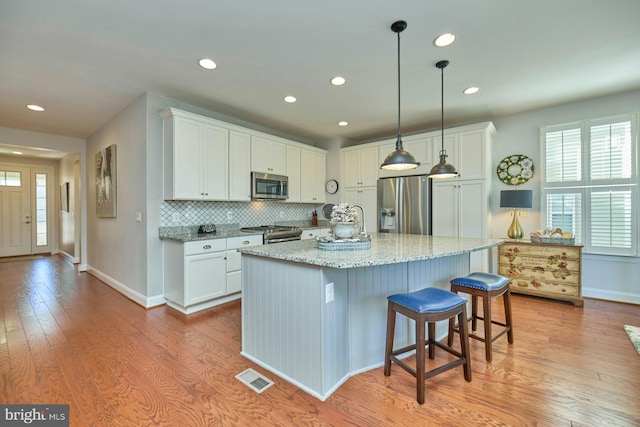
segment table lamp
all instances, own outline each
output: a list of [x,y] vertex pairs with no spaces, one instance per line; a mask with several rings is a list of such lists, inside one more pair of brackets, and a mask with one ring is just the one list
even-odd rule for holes
[[532,190],[507,190],[501,191],[500,198],[500,208],[513,208],[513,219],[507,233],[507,236],[512,239],[521,239],[523,236],[523,230],[518,219],[518,208],[532,208]]

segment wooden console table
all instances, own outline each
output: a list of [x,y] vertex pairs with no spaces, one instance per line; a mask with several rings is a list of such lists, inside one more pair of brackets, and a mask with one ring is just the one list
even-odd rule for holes
[[499,246],[499,259],[498,264],[499,274],[511,278],[512,282],[511,287],[511,292],[569,301],[578,307],[583,307],[581,279],[581,262],[582,246],[544,243],[534,243],[529,241],[519,240],[517,241],[507,241]]

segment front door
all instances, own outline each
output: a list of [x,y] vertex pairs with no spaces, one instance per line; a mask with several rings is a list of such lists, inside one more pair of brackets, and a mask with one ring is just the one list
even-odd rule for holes
[[0,164],[0,257],[24,255],[32,253],[31,238],[31,229],[32,225],[30,195],[30,168]]

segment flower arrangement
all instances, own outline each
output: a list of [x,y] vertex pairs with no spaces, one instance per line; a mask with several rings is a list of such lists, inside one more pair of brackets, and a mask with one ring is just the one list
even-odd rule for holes
[[341,203],[341,204],[334,206],[332,210],[330,221],[333,224],[341,222],[351,222],[355,223],[358,222],[358,209],[354,206],[347,203]]

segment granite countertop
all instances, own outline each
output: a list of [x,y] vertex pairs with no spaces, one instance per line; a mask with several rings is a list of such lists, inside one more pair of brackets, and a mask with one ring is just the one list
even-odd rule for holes
[[239,226],[225,227],[217,227],[216,233],[201,234],[197,232],[199,226],[176,226],[174,227],[161,227],[159,231],[159,237],[163,240],[174,240],[184,242],[204,240],[214,239],[229,238],[243,236],[258,235],[262,235],[263,233],[259,231],[251,232],[242,232],[239,230]]
[[317,248],[317,242],[313,240],[305,240],[239,249],[241,253],[282,260],[341,269],[400,263],[438,258],[472,252],[497,246],[502,243],[503,239],[438,237],[418,235],[407,235],[387,233],[372,233],[371,249],[338,251],[322,250]]
[[[245,236],[254,235],[262,235],[263,233],[259,231],[247,232],[243,232],[239,230],[240,224],[221,224],[217,229],[215,233],[201,234],[197,232],[199,226],[182,226],[160,227],[159,232],[159,238],[162,240],[175,240],[184,242]],[[275,225],[297,226],[304,230],[325,228],[329,228],[329,221],[318,221],[318,225],[312,225],[310,220],[303,220],[299,221],[277,221]]]

